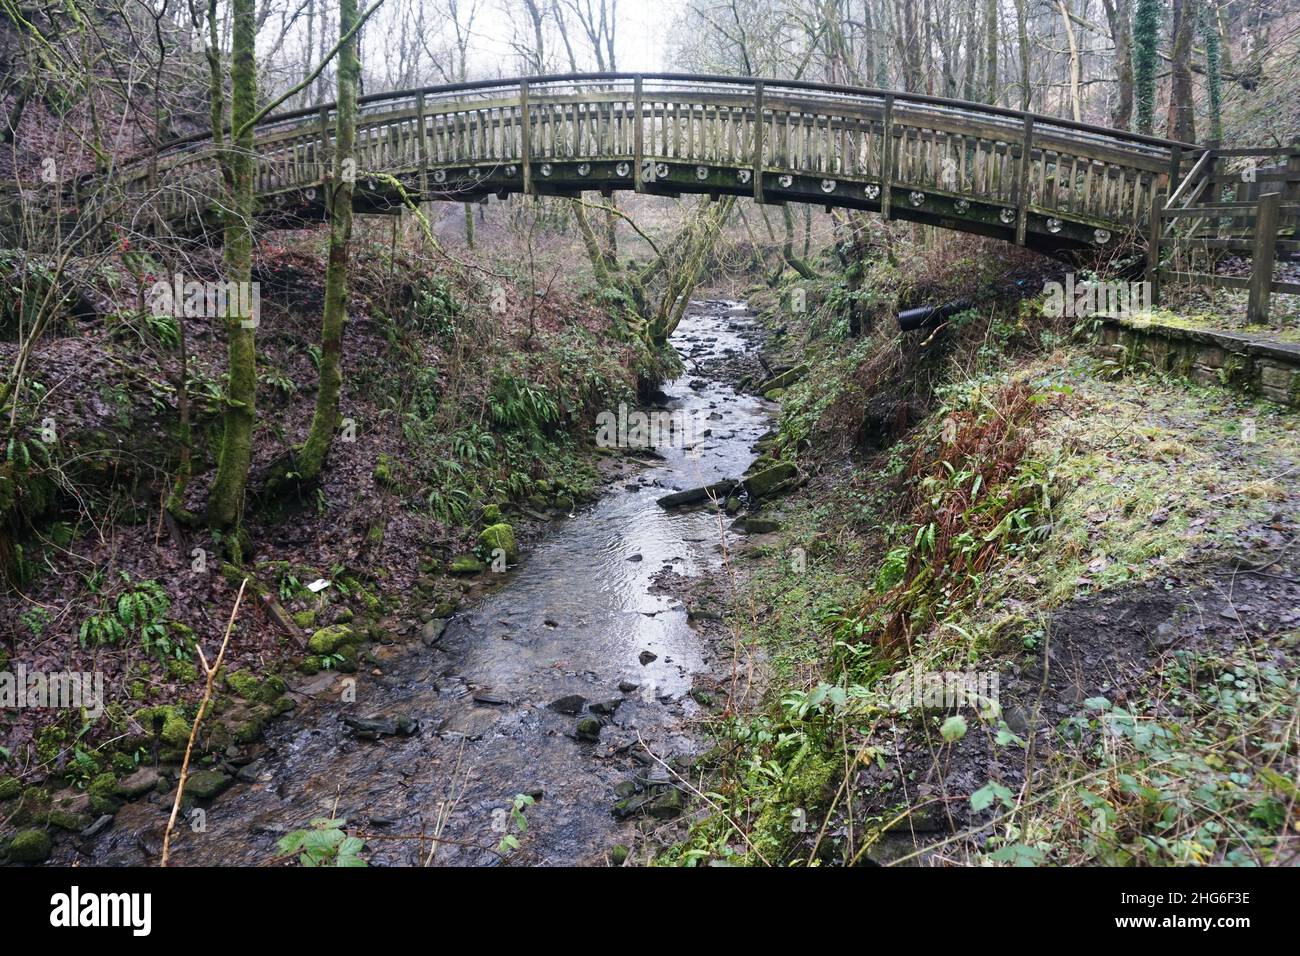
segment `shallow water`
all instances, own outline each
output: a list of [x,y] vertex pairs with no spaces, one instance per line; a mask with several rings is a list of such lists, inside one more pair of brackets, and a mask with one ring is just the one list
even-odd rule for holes
[[[694,422],[697,446],[659,448],[665,459],[613,486],[594,504],[558,522],[508,575],[507,583],[452,619],[438,648],[402,644],[383,664],[384,676],[356,675],[356,701],[342,703],[336,686],[325,689],[268,730],[269,753],[252,783],[238,783],[207,806],[204,832],[178,825],[171,850],[176,864],[254,864],[274,857],[278,838],[316,816],[342,816],[370,835],[367,855],[373,865],[415,865],[428,861],[434,844],[411,835],[441,833],[434,864],[498,865],[504,810],[516,793],[540,792],[543,796],[525,812],[530,825],[511,864],[599,863],[611,844],[628,841],[633,826],[613,817],[614,785],[633,776],[666,777],[667,773],[645,750],[665,759],[695,751],[694,704],[688,695],[694,675],[708,668],[707,653],[678,600],[651,593],[652,577],[667,567],[690,576],[720,564],[718,514],[705,509],[665,510],[655,500],[671,491],[740,475],[754,457],[750,447],[769,425],[764,403],[702,373],[690,372],[665,387],[667,410]],[[124,806],[112,828],[86,847],[91,862],[106,864],[154,863],[171,803],[161,800]],[[695,302],[672,339],[688,365],[746,349],[742,334],[749,321],[735,302]],[[624,699],[595,744],[571,737],[577,718],[553,712],[545,705],[569,693],[593,700]],[[403,714],[420,720],[419,734],[371,742],[354,739],[340,717]],[[621,680],[640,685],[633,693],[619,693]],[[647,666],[638,660],[645,650],[657,655]]]

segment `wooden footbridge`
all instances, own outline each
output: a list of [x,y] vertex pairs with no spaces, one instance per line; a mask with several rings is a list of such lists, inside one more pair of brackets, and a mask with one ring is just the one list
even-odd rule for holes
[[[362,97],[357,125],[355,209],[361,213],[398,212],[407,201],[472,201],[494,194],[575,195],[584,191],[748,196],[765,203],[797,202],[871,211],[881,216],[1007,239],[1057,256],[1085,250],[1160,249],[1171,219],[1161,217],[1172,195],[1183,210],[1193,193],[1206,201],[1215,193],[1186,175],[1217,172],[1202,147],[1015,110],[923,95],[815,83],[704,75],[596,73],[466,82]],[[256,136],[256,185],[260,218],[266,226],[287,227],[323,218],[332,159],[334,107],[276,114],[259,124]],[[212,225],[221,188],[210,136],[199,135],[173,142],[156,156],[122,167],[114,177],[130,208],[151,207],[176,230],[186,232]],[[1279,230],[1296,218],[1300,170],[1293,160],[1294,177],[1282,179]],[[1153,222],[1161,234],[1152,246]]]

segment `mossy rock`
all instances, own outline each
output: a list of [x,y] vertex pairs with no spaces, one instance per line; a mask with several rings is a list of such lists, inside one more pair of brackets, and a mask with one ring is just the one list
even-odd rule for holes
[[767,391],[763,394],[764,398],[771,401],[779,401],[786,395],[786,389],[782,388],[774,388]]
[[316,624],[317,612],[313,608],[292,613],[292,618],[296,625],[303,630],[313,630]]
[[46,831],[33,829],[19,832],[10,843],[8,851],[10,860],[17,863],[40,863],[48,859],[53,847],[52,839]]
[[229,787],[233,779],[223,771],[216,769],[204,769],[189,774],[186,782],[185,791],[185,796],[201,799],[209,799],[216,796]]
[[90,815],[72,813],[67,811],[53,810],[48,814],[46,819],[47,825],[70,832],[79,833],[87,828],[93,821]]
[[22,785],[19,780],[11,776],[0,776],[0,800],[8,800],[16,797],[22,792]]
[[225,676],[226,686],[239,697],[250,702],[270,703],[283,694],[285,689],[284,683],[279,677],[272,675],[263,680],[259,680],[252,674],[246,671],[235,671]]
[[486,526],[494,525],[502,522],[502,512],[500,507],[495,504],[489,504],[484,507],[482,515],[482,523]]
[[317,630],[310,638],[308,644],[310,650],[317,655],[328,655],[337,652],[340,647],[346,644],[355,643],[357,639],[351,627],[345,624],[336,624]]
[[448,565],[448,573],[459,576],[464,576],[480,574],[486,570],[485,564],[473,555],[461,555],[451,560]]
[[92,779],[87,788],[90,809],[97,814],[115,814],[121,805],[121,800],[117,794],[118,785],[115,775],[109,772],[105,772]]
[[499,549],[504,553],[507,561],[515,561],[518,556],[518,548],[513,530],[509,524],[503,522],[486,527],[478,536],[478,547],[484,552],[490,554]]
[[782,462],[764,469],[745,478],[744,482],[746,490],[753,496],[760,498],[772,493],[785,483],[795,478],[798,472],[796,466],[789,462]]
[[173,705],[161,705],[156,707],[142,709],[135,712],[132,717],[144,728],[147,735],[160,737],[163,743],[172,748],[183,748],[188,744],[192,722],[186,718],[179,708]]

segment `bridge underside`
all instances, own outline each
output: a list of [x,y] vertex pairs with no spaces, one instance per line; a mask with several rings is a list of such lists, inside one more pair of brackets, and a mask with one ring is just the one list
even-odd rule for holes
[[[620,190],[675,198],[685,195],[756,197],[752,170],[747,167],[661,161],[644,170],[640,184],[634,175],[632,156],[602,160],[534,160],[531,165],[531,193],[542,196],[573,197],[592,191],[607,197]],[[354,190],[354,211],[359,214],[396,215],[411,201],[477,202],[493,195],[501,199],[526,192],[523,173],[518,164],[448,166],[386,174],[382,179],[359,177]],[[1016,242],[1018,228],[1016,207],[941,190],[891,186],[887,217]],[[1070,261],[1103,248],[1112,252],[1132,246],[1133,234],[1114,235],[1109,224],[1052,210],[1028,208],[1025,218],[1024,245],[1038,252]],[[766,171],[762,174],[761,201],[769,204],[802,203],[881,214],[884,210],[882,185],[871,181]],[[323,184],[295,187],[259,197],[259,221],[272,228],[293,228],[327,219]]]

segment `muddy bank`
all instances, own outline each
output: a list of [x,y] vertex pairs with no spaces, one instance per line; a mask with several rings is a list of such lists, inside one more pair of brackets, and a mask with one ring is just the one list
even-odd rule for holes
[[[747,373],[751,319],[732,302],[697,303],[674,337],[688,371],[665,388],[660,410],[691,426],[692,443],[657,449],[660,456],[611,456],[610,473],[621,480],[595,504],[559,521],[493,590],[443,624],[430,620],[416,640],[369,647],[355,676],[328,671],[289,682],[295,712],[268,727],[264,745],[232,748],[204,779],[214,796],[198,799],[172,839],[176,864],[254,864],[275,858],[277,840],[316,817],[345,817],[367,840],[366,858],[378,865],[499,865],[502,837],[515,835],[520,847],[503,856],[512,864],[598,864],[618,845],[630,845],[636,855],[648,832],[677,816],[685,802],[677,779],[701,745],[695,721],[717,702],[701,688],[731,665],[699,631],[689,608],[673,596],[654,592],[653,578],[668,569],[690,578],[719,567],[718,515],[705,510],[664,510],[655,501],[666,492],[743,473],[753,458],[752,445],[769,426],[769,404],[736,392],[730,383]],[[56,862],[136,865],[156,863],[172,795],[159,790],[122,807],[107,830],[55,848]],[[531,796],[526,834],[510,823],[508,810],[519,794]]]

